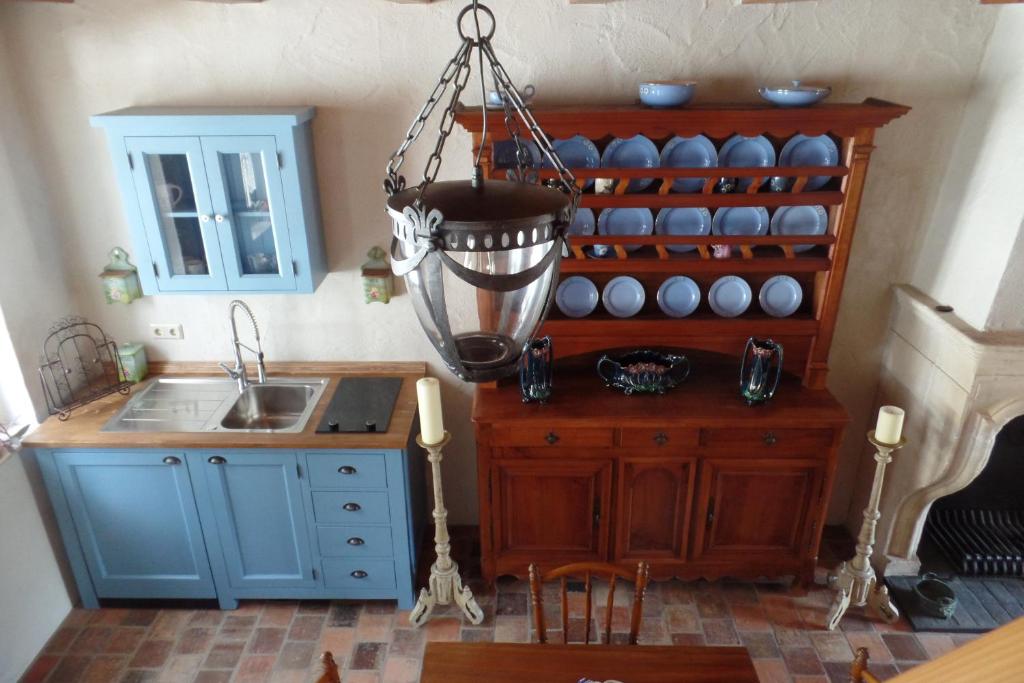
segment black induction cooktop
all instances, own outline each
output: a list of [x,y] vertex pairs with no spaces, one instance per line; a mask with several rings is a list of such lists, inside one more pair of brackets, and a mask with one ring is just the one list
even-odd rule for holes
[[403,382],[403,377],[349,377],[341,379],[317,428],[315,433],[346,433],[387,432],[396,401]]

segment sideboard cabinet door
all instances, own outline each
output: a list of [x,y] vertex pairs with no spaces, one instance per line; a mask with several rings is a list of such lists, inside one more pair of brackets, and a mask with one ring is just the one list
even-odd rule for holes
[[214,585],[184,454],[141,450],[134,452],[55,452],[54,458],[73,522],[96,595],[103,598],[215,598]]
[[615,559],[685,559],[689,526],[688,516],[691,505],[696,468],[694,459],[625,457],[619,460],[617,527]]
[[707,459],[702,463],[695,557],[727,559],[741,557],[774,559],[800,559],[806,540],[810,508],[820,487],[824,469],[823,462],[807,459],[742,460],[741,459]]
[[561,561],[606,560],[610,525],[610,509],[612,462],[608,460],[559,461],[547,457],[539,460],[497,461],[493,463],[492,478],[494,538],[498,556],[542,563],[553,553]]
[[268,450],[257,452],[211,452],[190,454],[192,471],[202,474],[204,481],[196,490],[206,489],[213,519],[203,519],[205,527],[216,530],[222,550],[229,582],[233,588],[260,587],[315,587],[311,553],[296,456],[293,452]]

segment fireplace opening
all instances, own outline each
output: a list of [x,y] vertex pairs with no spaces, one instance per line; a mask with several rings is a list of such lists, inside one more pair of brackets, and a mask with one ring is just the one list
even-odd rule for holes
[[919,552],[923,570],[942,575],[1005,577],[1024,577],[1024,416],[1020,416],[1006,424],[997,436],[989,460],[979,475],[963,489],[935,501],[927,516]]

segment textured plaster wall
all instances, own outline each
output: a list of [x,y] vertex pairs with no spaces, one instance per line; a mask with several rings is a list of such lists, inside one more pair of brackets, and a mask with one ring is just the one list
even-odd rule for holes
[[959,135],[954,142],[951,160],[925,231],[921,231],[909,282],[936,299],[953,306],[960,317],[977,329],[1022,329],[1021,298],[1024,288],[1020,259],[1024,252],[1013,249],[1024,220],[1024,193],[1018,191],[1024,181],[1024,132],[1019,123],[1024,104],[1024,42],[1024,7],[1005,8],[991,38],[974,84]]
[[[183,359],[227,359],[226,297],[165,296],[145,299],[126,308],[104,306],[96,276],[113,244],[131,246],[102,132],[88,127],[88,115],[132,104],[316,104],[320,112],[314,126],[330,275],[314,296],[248,296],[266,334],[270,359],[429,359],[438,371],[434,353],[419,333],[407,296],[386,307],[362,305],[356,269],[370,246],[387,241],[379,187],[384,163],[456,45],[453,24],[460,2],[407,5],[375,0],[269,0],[260,4],[225,5],[165,0],[78,0],[72,5],[21,3],[0,6],[0,24],[19,65],[19,79],[33,122],[34,155],[41,165],[69,281],[75,284],[77,310],[104,324],[119,340],[144,339],[150,322],[181,322],[187,339],[151,347],[152,356]],[[730,0],[623,0],[601,5],[569,5],[563,0],[491,0],[500,24],[496,42],[501,59],[518,83],[536,83],[541,102],[630,102],[638,79],[692,77],[701,80],[700,100],[754,100],[756,84],[799,77],[832,83],[837,101],[858,101],[870,95],[913,105],[914,113],[879,132],[832,358],[831,387],[855,415],[832,503],[832,519],[843,519],[875,389],[891,283],[935,200],[982,53],[999,11],[965,0],[825,0],[778,5],[739,6]],[[477,516],[468,389],[445,377],[446,416],[456,439],[445,461],[447,500],[454,522],[470,522]],[[467,173],[470,139],[458,132],[449,143],[447,169]]]

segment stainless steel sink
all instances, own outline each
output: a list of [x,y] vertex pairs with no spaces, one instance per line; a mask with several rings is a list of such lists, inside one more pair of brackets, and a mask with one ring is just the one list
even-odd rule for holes
[[106,423],[101,432],[187,432],[232,431],[294,433],[303,431],[329,382],[323,378],[271,378],[264,384],[252,384],[239,394],[235,380],[218,377],[196,377],[192,378],[158,378],[150,382],[130,399],[123,408]]

